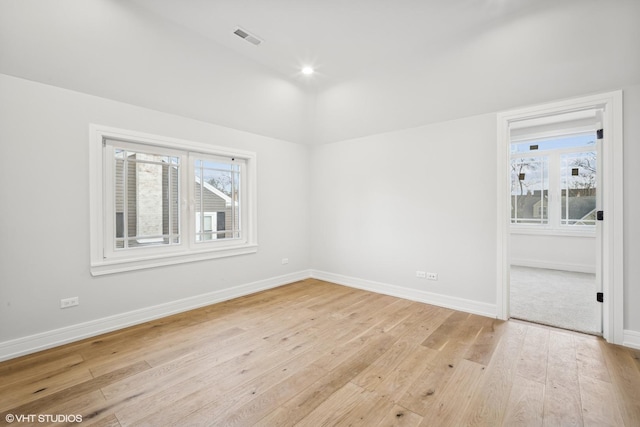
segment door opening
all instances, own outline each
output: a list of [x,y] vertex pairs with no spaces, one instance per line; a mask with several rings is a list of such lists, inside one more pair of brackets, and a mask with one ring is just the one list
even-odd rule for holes
[[566,114],[559,114],[542,119],[526,120],[513,124],[510,129],[510,264],[509,271],[510,317],[596,335],[602,335],[602,305],[596,299],[596,294],[601,292],[599,251],[596,247],[601,241],[596,212],[601,209],[598,167],[600,141],[598,137],[601,124],[601,110],[592,109]]
[[[591,300],[595,302],[598,294],[604,295],[596,318],[602,319],[591,333],[601,333],[608,342],[621,344],[623,339],[623,285],[622,162],[622,93],[619,91],[514,110],[498,114],[498,190],[497,317],[506,320],[512,316],[511,284],[512,264],[526,264],[527,258],[517,251],[527,246],[514,241],[514,236],[529,238],[545,227],[548,237],[568,234],[588,236],[587,228],[591,228],[592,263],[571,261],[564,256],[531,267],[557,267],[573,264],[573,269],[591,270],[596,285]],[[564,147],[557,139],[588,134],[587,139],[592,139],[595,131],[595,142],[582,146],[571,143]],[[559,244],[549,242],[538,246],[550,253],[560,248]],[[585,172],[596,159],[593,177]],[[579,183],[580,179],[596,179],[595,184]],[[594,200],[597,208],[586,212],[587,206],[593,206]],[[526,228],[538,228],[536,232],[524,232]],[[603,211],[605,221],[598,221],[598,217]],[[565,250],[565,254],[578,255],[570,250]],[[512,233],[512,228],[519,228],[520,233]]]

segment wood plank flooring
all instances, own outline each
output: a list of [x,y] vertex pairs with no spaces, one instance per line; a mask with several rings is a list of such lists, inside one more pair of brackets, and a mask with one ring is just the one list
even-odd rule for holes
[[343,426],[640,426],[640,352],[606,343],[601,338],[515,321],[505,322],[310,279],[282,287],[195,310],[13,360],[0,363],[0,425],[8,424],[6,416],[53,415],[81,415],[83,426],[200,426]]

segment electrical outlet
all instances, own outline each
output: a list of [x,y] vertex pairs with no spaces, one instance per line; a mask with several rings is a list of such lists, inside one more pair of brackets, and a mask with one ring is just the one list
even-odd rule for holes
[[70,307],[79,305],[79,297],[73,297],[71,298],[61,299],[60,302],[60,307],[61,309],[68,308]]
[[288,258],[283,258],[281,261],[282,265],[288,264],[289,262]]
[[419,278],[424,278],[426,277],[426,273],[423,271],[416,271],[416,277]]
[[438,280],[438,275],[437,273],[433,273],[427,272],[426,275],[427,280]]

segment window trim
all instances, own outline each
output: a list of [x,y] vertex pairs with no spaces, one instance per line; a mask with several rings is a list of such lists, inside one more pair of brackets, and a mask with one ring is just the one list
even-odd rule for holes
[[[90,271],[93,276],[211,259],[255,253],[258,249],[257,232],[257,154],[253,152],[180,139],[127,130],[94,124],[90,124],[89,176],[90,222]],[[191,245],[191,225],[182,230],[182,243],[174,249],[157,247],[141,248],[126,254],[111,258],[105,258],[105,247],[108,243],[106,222],[110,216],[105,212],[108,204],[105,198],[109,194],[106,171],[107,161],[103,147],[106,139],[120,141],[193,154],[241,159],[245,161],[244,189],[245,193],[243,209],[246,215],[243,226],[243,239],[232,243],[199,245]],[[180,208],[184,218],[191,214],[191,195],[182,194],[180,200]],[[184,176],[188,177],[189,165],[185,163],[181,166]],[[144,249],[166,249],[158,251]],[[188,224],[196,225],[189,219]]]

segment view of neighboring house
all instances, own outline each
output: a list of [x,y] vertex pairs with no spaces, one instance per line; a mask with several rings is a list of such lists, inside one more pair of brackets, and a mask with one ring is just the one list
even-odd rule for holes
[[197,241],[204,240],[213,240],[233,236],[230,232],[223,232],[226,230],[233,230],[232,221],[233,217],[231,197],[207,182],[202,183],[200,178],[196,175],[195,180],[196,206],[196,236]]
[[[569,202],[568,211],[567,204],[566,190],[562,190],[562,201],[561,205],[562,215],[562,221],[569,225],[578,225],[593,224],[595,220],[596,204],[595,188],[589,188],[585,189],[570,189],[568,198]],[[545,223],[548,219],[548,193],[545,189],[544,194],[539,190],[535,190],[521,196],[512,195],[511,200],[511,214],[512,222],[523,224],[536,224]]]
[[[180,231],[180,214],[178,208],[178,166],[170,163],[161,157],[144,153],[126,152],[126,159],[119,159],[116,163],[116,187],[115,191],[116,219],[116,239],[118,248],[131,247],[162,243],[168,243],[172,239],[179,239]],[[194,176],[194,207],[196,218],[196,242],[232,237],[232,229],[233,209],[231,197],[207,182],[202,183],[200,177]]]

